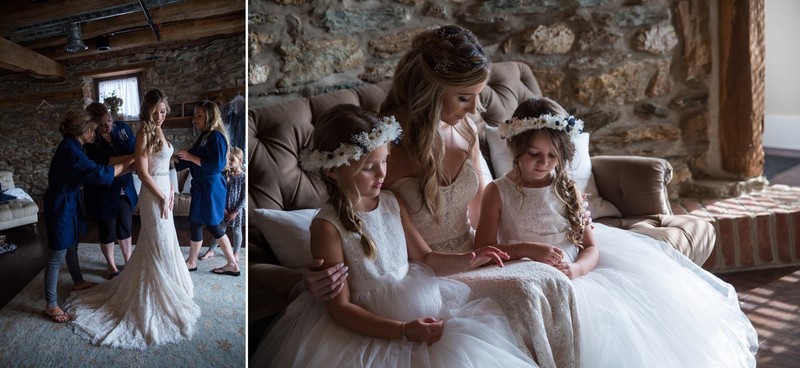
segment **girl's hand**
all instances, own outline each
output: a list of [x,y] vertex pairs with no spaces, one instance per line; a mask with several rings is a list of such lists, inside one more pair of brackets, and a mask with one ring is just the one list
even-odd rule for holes
[[480,266],[488,262],[492,261],[499,266],[503,268],[503,260],[507,260],[511,257],[506,253],[493,246],[485,246],[487,247],[482,247],[470,253],[471,258],[472,256],[469,268],[472,268]]
[[327,301],[332,299],[340,293],[344,285],[344,282],[348,275],[348,268],[342,263],[337,264],[321,270],[317,269],[322,265],[325,260],[319,259],[314,259],[305,267],[303,278],[303,282],[306,290],[310,291],[313,297],[317,301]]
[[524,255],[532,259],[552,266],[560,264],[563,258],[563,251],[559,248],[548,244],[538,243],[524,243],[519,245],[526,248]]
[[438,320],[432,317],[427,317],[411,321],[405,323],[404,332],[406,337],[409,341],[420,342],[424,342],[430,345],[440,340],[444,330],[444,320]]
[[555,266],[558,270],[565,274],[571,280],[581,276],[585,274],[580,264],[569,262],[563,262],[556,265]]

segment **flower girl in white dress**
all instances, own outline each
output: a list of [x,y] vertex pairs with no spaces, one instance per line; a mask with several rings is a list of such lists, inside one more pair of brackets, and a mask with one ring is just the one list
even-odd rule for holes
[[585,226],[580,218],[581,196],[563,166],[571,161],[575,148],[570,138],[582,133],[583,122],[568,115],[561,106],[546,97],[525,100],[517,109],[513,118],[500,125],[499,130],[514,154],[514,170],[486,186],[476,237],[476,247],[530,242],[559,247],[563,252],[563,260],[555,266],[573,281],[580,325],[580,366],[585,367],[755,367],[756,331],[740,309],[734,288],[697,266],[667,244],[630,232],[601,225]]
[[468,302],[470,290],[465,284],[436,276],[445,275],[492,261],[501,265],[506,254],[492,247],[461,254],[444,254],[431,251],[411,224],[404,204],[390,192],[381,190],[390,143],[400,137],[401,129],[393,117],[381,119],[353,105],[338,105],[322,115],[316,125],[313,137],[314,149],[300,155],[304,170],[320,173],[330,197],[311,224],[311,250],[314,257],[325,259],[325,267],[343,261],[351,271],[341,293],[326,303],[317,303],[307,291],[294,300],[270,329],[250,362],[250,366],[295,367],[530,367],[536,364],[515,346],[514,339],[506,318],[497,304],[487,298]]

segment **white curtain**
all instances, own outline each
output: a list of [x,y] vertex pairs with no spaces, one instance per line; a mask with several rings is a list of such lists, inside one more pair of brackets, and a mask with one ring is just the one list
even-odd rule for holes
[[138,81],[137,76],[103,81],[98,82],[98,86],[99,102],[103,102],[105,98],[114,95],[122,99],[123,102],[118,113],[120,118],[127,120],[138,120],[139,116],[140,104]]

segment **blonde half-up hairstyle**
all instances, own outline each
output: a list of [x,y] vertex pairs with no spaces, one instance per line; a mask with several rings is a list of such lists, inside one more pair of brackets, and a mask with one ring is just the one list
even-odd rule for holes
[[[351,137],[363,132],[370,132],[373,128],[382,123],[375,115],[357,106],[348,104],[341,104],[333,107],[321,114],[315,125],[312,137],[312,145],[315,150],[332,152],[343,143],[351,143]],[[337,211],[338,218],[345,230],[356,233],[360,236],[360,242],[366,255],[371,258],[375,257],[377,248],[373,241],[363,230],[363,225],[361,220],[353,209],[354,205],[344,193],[342,185],[351,185],[352,181],[349,177],[338,182],[325,174],[325,170],[321,169],[320,174],[326,187],[328,195],[328,201]],[[359,171],[366,161],[362,159],[355,171]],[[340,170],[340,167],[330,170]]]
[[217,104],[212,101],[208,100],[194,107],[197,109],[203,109],[205,113],[206,118],[204,132],[217,131],[221,133],[225,140],[227,146],[229,146],[229,140],[228,135],[223,123],[220,110]]
[[[453,178],[447,178],[442,166],[444,151],[444,139],[437,129],[441,120],[443,91],[448,88],[466,88],[488,81],[492,64],[475,34],[464,28],[456,25],[446,25],[421,32],[413,38],[411,49],[403,55],[396,68],[390,89],[379,110],[379,115],[392,115],[407,116],[401,121],[406,137],[403,143],[420,168],[420,190],[423,200],[423,206],[437,219],[442,204],[439,195],[439,182],[449,183]],[[470,150],[477,142],[476,135],[465,118],[456,125],[456,131],[468,141]],[[479,99],[477,113],[484,111]]]
[[65,118],[61,122],[59,126],[59,132],[64,135],[75,137],[78,137],[88,130],[94,130],[98,125],[92,120],[92,116],[85,110],[70,110],[65,114]]
[[[530,139],[539,134],[545,134],[556,149],[558,163],[555,169],[555,175],[553,186],[556,195],[566,208],[566,216],[570,225],[567,237],[572,243],[582,247],[584,227],[580,199],[578,198],[575,181],[571,179],[566,169],[573,159],[576,149],[568,133],[561,130],[545,128],[536,130],[529,130],[512,137],[508,142],[514,156],[513,161],[514,170],[517,178],[521,178],[521,171],[519,167],[519,160],[521,156],[527,153]],[[568,114],[557,102],[545,97],[537,98],[533,97],[523,101],[513,113],[513,117],[518,119],[535,118],[548,114],[567,118]],[[516,186],[519,191],[520,182],[516,182]],[[524,192],[523,201],[520,206],[524,205]]]
[[159,153],[163,148],[163,144],[157,132],[160,128],[153,119],[153,115],[159,103],[163,102],[165,106],[167,116],[171,112],[166,94],[161,89],[152,89],[145,93],[141,106],[139,116],[141,123],[140,131],[142,132],[142,143],[147,153]]

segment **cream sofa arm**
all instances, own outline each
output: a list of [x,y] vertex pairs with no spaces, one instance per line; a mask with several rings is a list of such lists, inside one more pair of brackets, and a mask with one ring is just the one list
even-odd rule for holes
[[672,177],[672,166],[666,159],[635,156],[595,156],[591,158],[593,175],[598,189],[599,195],[613,204],[618,208],[624,217],[656,215],[672,215],[667,189],[667,185]]

